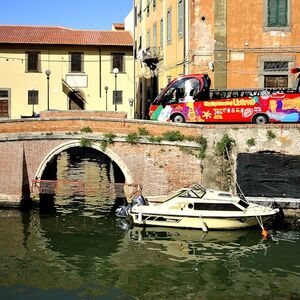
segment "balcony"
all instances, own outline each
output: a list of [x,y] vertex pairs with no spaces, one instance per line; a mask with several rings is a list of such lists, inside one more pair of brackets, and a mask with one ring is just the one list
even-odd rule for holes
[[158,47],[149,47],[139,50],[137,53],[137,59],[146,64],[151,70],[155,70],[157,66],[159,60],[160,52],[160,48]]

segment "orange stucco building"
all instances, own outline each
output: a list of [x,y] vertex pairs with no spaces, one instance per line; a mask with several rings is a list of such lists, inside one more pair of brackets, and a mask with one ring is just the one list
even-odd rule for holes
[[182,74],[201,73],[208,73],[212,80],[212,88],[252,88],[275,87],[293,87],[295,79],[290,69],[300,64],[300,2],[296,0],[155,0],[135,0],[135,28],[134,32],[136,56],[135,77],[138,115],[143,118],[147,117],[148,98],[152,100],[163,87],[172,79]]

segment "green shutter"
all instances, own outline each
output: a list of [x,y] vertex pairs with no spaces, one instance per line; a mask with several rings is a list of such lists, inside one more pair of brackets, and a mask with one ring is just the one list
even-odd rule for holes
[[284,27],[288,25],[287,10],[288,12],[288,0],[268,0],[268,26],[271,27]]
[[288,5],[287,0],[278,0],[278,25],[284,27],[288,25],[287,15]]

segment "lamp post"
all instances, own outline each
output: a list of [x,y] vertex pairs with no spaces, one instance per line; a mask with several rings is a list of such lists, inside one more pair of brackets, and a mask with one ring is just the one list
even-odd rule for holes
[[48,68],[45,72],[45,73],[47,77],[47,110],[49,110],[49,100],[50,102],[49,95],[49,81],[51,72]]
[[107,86],[104,87],[106,94],[106,112],[108,108],[107,105],[108,105],[107,100],[107,95],[109,87]]
[[114,95],[115,93],[114,97],[115,107],[115,111],[117,111],[117,74],[119,73],[119,69],[118,68],[114,68],[113,71],[113,72],[115,75],[115,91]]

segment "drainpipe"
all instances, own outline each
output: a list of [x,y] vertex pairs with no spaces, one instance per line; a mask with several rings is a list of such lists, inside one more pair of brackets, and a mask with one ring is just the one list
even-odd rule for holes
[[189,74],[189,33],[189,0],[184,0],[184,41],[184,75]]
[[102,64],[101,66],[102,61],[100,60],[102,59],[101,55],[102,57],[101,52],[101,48],[98,49],[99,59],[99,96],[101,99],[102,91],[102,81],[101,74],[101,70]]
[[134,120],[136,117],[136,77],[135,63],[136,46],[135,48],[136,42],[136,21],[135,23],[136,19],[135,2],[135,0],[133,0],[133,85],[134,83],[133,90],[133,104]]

